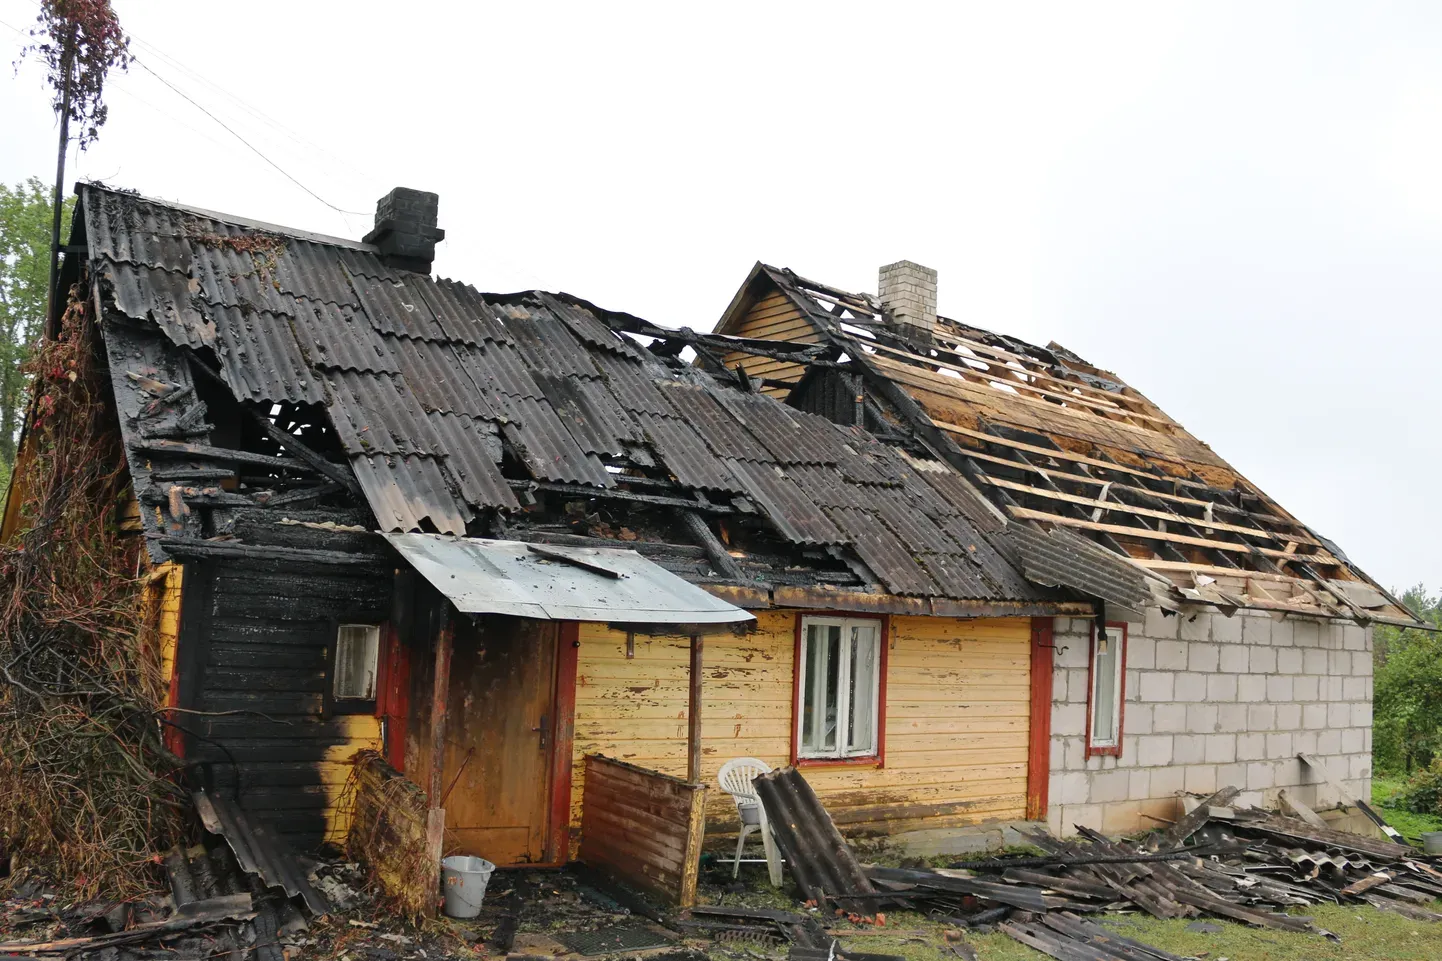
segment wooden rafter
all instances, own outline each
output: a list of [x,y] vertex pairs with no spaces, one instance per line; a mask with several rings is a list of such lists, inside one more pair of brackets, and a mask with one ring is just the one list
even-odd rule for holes
[[1029,494],[1110,512],[1118,512],[1206,529],[1225,531],[1244,535],[1263,537],[1280,542],[1316,546],[1322,546],[1319,542],[1309,536],[1276,532],[1181,515],[1176,513],[1133,506],[1121,502],[1095,499],[1036,487],[982,474],[985,483],[1022,493]]
[[1153,530],[1146,528],[1094,522],[1026,508],[1011,508],[1013,515],[1020,519],[1037,520],[1081,529],[1199,547],[1245,555],[1259,554],[1283,562],[1308,560],[1328,566],[1335,566],[1341,563],[1325,552],[1308,555],[1289,553],[1283,550],[1257,547],[1250,545]]

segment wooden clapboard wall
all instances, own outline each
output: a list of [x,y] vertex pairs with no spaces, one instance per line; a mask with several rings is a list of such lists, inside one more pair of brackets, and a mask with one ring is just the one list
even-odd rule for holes
[[[1027,618],[973,619],[892,616],[890,620],[885,764],[802,768],[844,834],[874,836],[969,823],[990,818],[1021,818],[1025,815],[1030,697],[1030,624]],[[598,753],[673,775],[685,775],[688,638],[636,636],[628,659],[626,634],[588,623],[580,629],[575,737],[575,771],[580,774],[585,754]],[[720,765],[736,756],[755,756],[777,767],[789,763],[796,614],[761,610],[756,631],[744,636],[708,636],[705,646],[702,781],[713,785]],[[735,805],[718,789],[708,801],[708,831],[714,835],[736,830]],[[578,783],[573,798],[573,830],[580,825],[582,790]]]
[[[743,337],[809,344],[819,343],[819,338],[806,316],[783,293],[775,292],[758,301],[747,314],[735,334]],[[733,369],[738,365],[742,366],[751,377],[797,382],[806,371],[801,366],[764,357],[741,353],[732,353],[724,356],[723,360],[727,367]],[[766,388],[765,392],[784,400],[786,389]]]
[[703,810],[707,790],[704,785],[689,784],[681,779],[597,755],[585,757],[585,782],[579,858],[583,863],[613,875],[682,909],[695,904],[700,851],[704,832]]

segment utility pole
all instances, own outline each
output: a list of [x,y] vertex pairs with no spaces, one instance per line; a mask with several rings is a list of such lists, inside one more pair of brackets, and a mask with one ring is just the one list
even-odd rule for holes
[[54,339],[59,333],[59,314],[57,310],[62,214],[62,194],[68,143],[69,117],[75,47],[78,24],[71,22],[67,35],[63,55],[64,82],[62,92],[56,178],[52,198],[53,215],[52,238],[45,333],[48,338]]

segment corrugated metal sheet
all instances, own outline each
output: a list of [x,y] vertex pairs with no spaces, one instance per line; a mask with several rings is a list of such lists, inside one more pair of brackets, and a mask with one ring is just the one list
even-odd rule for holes
[[207,310],[216,327],[218,339],[216,354],[221,363],[221,374],[238,398],[265,402],[322,403],[326,399],[315,374],[310,370],[292,333],[289,317],[267,312],[248,312],[233,307],[213,306]]
[[498,467],[503,453],[497,424],[459,414],[431,413],[428,418],[446,453],[444,460],[445,471],[451,476],[465,501],[474,507],[517,509],[519,504]]
[[972,599],[986,599],[996,596],[997,590],[974,559],[959,553],[920,553],[916,559],[946,597]]
[[727,465],[740,482],[746,494],[761,506],[773,524],[788,541],[804,544],[841,544],[850,540],[812,500],[775,465],[747,461],[727,460]]
[[867,490],[870,510],[874,513],[912,550],[917,552],[950,553],[964,552],[965,545],[959,544],[944,528],[928,517],[907,497],[901,488],[873,487]]
[[382,530],[419,531],[431,529],[444,533],[465,534],[467,520],[473,515],[468,509],[463,515],[450,491],[438,460],[425,456],[370,455],[352,458],[352,467]]
[[347,452],[353,455],[375,453],[444,453],[423,412],[403,381],[393,375],[335,371],[324,374],[330,399],[327,408],[338,437]]
[[565,547],[510,541],[442,537],[422,534],[387,534],[387,539],[420,574],[465,613],[493,613],[542,619],[663,624],[736,624],[755,620],[751,613],[712,596],[631,550]]
[[537,477],[552,481],[587,484],[599,487],[613,487],[615,482],[600,460],[580,447],[546,400],[497,395],[498,405],[506,421],[502,426],[502,434],[513,446],[531,472]]
[[658,456],[659,461],[682,486],[705,490],[742,491],[744,487],[727,467],[725,462],[715,456],[692,427],[678,418],[638,413],[634,415],[643,426],[649,443]]
[[193,253],[177,218],[177,212],[161,206],[137,203],[133,198],[112,195],[96,195],[98,202],[87,204],[85,209],[87,237],[93,255],[98,254],[109,259],[162,268],[183,273],[189,269]]
[[293,331],[309,363],[315,367],[370,372],[400,373],[401,368],[384,338],[356,308],[302,298],[292,298]]

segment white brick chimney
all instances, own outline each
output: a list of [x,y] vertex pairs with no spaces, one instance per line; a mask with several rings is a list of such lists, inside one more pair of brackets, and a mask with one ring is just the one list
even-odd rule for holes
[[885,318],[901,336],[908,340],[922,344],[930,344],[936,326],[937,284],[937,271],[912,262],[904,260],[879,268],[879,296]]

